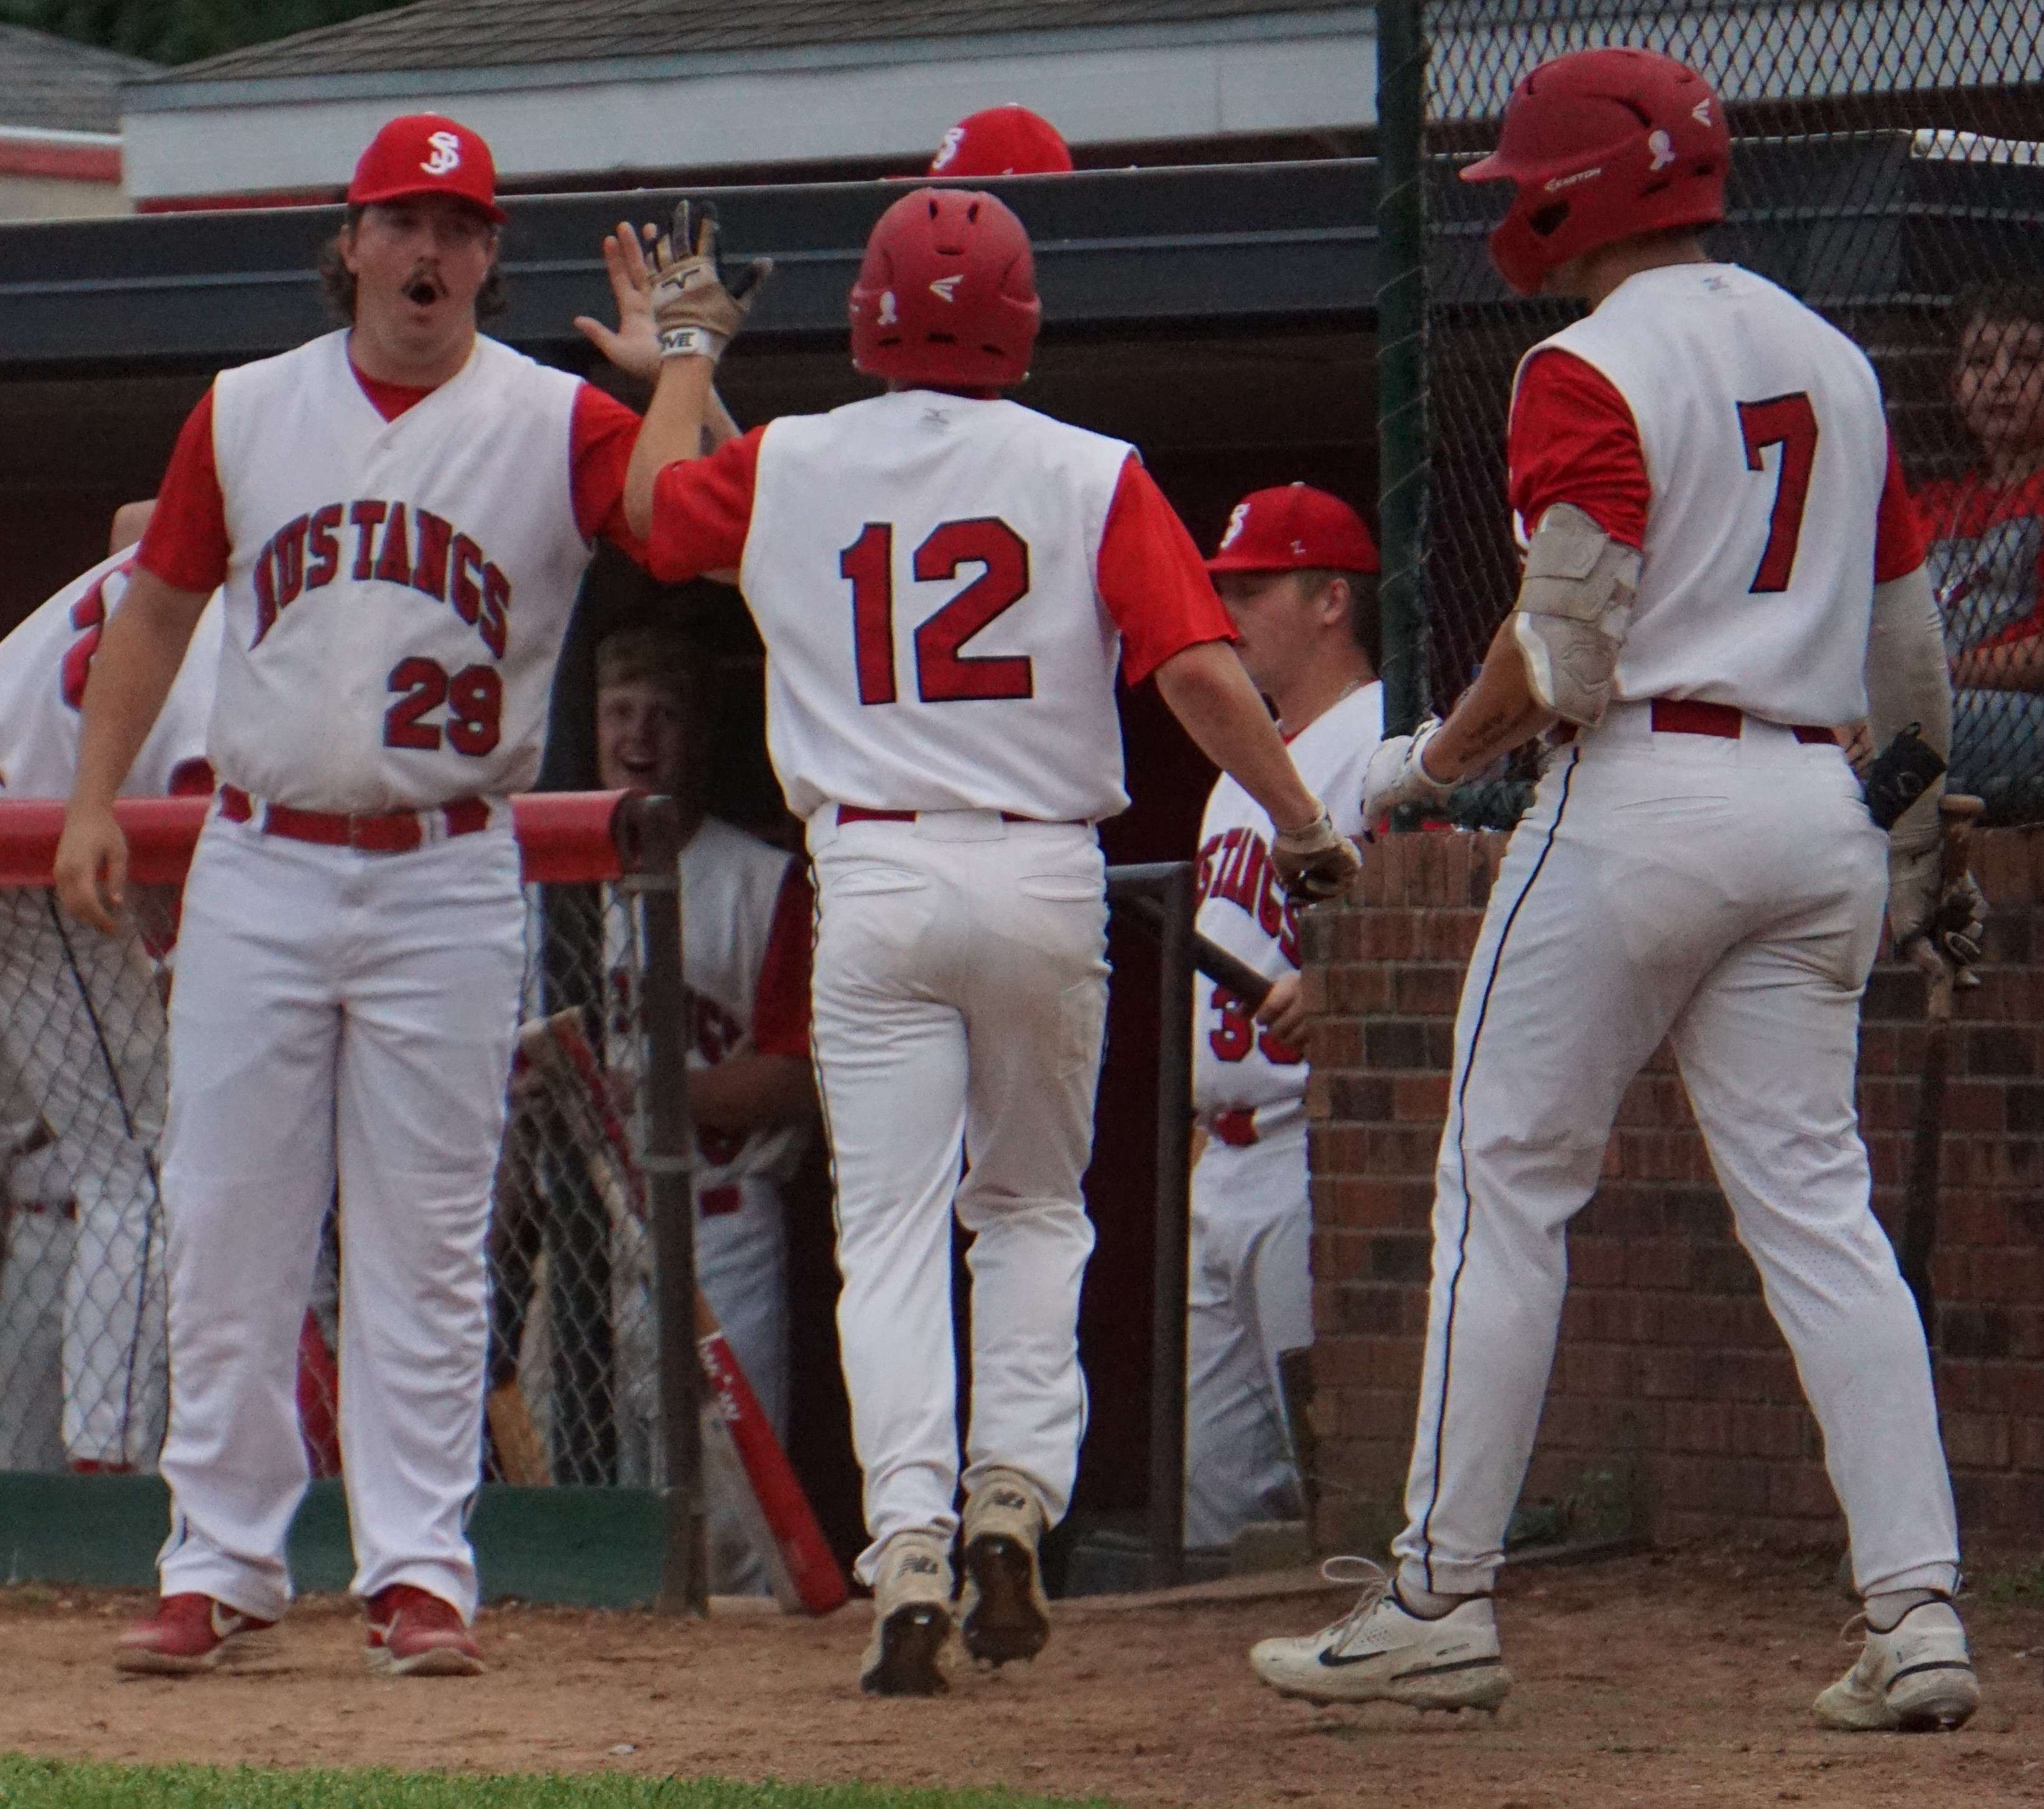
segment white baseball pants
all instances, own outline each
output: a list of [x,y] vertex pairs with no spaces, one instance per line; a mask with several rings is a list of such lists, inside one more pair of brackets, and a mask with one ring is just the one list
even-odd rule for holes
[[968,1489],[988,1467],[1012,1468],[1032,1483],[1055,1525],[1067,1508],[1086,1411],[1076,1337],[1080,1286],[1093,1239],[1079,1185],[1089,1160],[1106,998],[1104,860],[1089,826],[1005,822],[994,812],[925,812],[913,821],[837,824],[829,805],[809,825],[818,889],[812,1033],[836,1183],[840,1340],[871,1544],[858,1564],[866,1581],[886,1540],[904,1530],[955,1531],[960,1474],[951,1299],[953,1216],[972,1235],[972,1400],[962,1478]]
[[24,1092],[56,1141],[44,1160],[63,1176],[76,1209],[76,1242],[64,1282],[62,1340],[63,1443],[70,1461],[152,1469],[163,1434],[167,1403],[163,1236],[156,1153],[165,1116],[165,1022],[155,962],[133,931],[110,936],[60,914],[52,893],[26,889],[0,892],[0,1031]]
[[161,1469],[172,1490],[172,1531],[159,1558],[163,1592],[201,1591],[265,1620],[279,1617],[290,1599],[285,1537],[308,1477],[294,1398],[297,1348],[326,1211],[339,1179],[341,1273],[340,1431],[359,1596],[407,1582],[474,1613],[478,1586],[464,1523],[479,1477],[487,1313],[484,1254],[524,957],[517,850],[502,810],[497,827],[399,855],[372,855],[280,839],[215,816],[203,832],[187,884],[171,1024],[171,1100],[164,1161],[173,1399]]
[[1187,1368],[1185,1544],[1195,1550],[1225,1546],[1250,1522],[1297,1518],[1304,1510],[1300,1479],[1279,1372],[1279,1354],[1312,1343],[1307,1143],[1304,1116],[1293,1106],[1282,1128],[1252,1145],[1237,1146],[1210,1137],[1192,1174]]
[[1411,1583],[1446,1594],[1488,1589],[1534,1442],[1566,1289],[1566,1226],[1595,1188],[1621,1093],[1664,1038],[1669,1040],[1732,1214],[1824,1436],[1827,1466],[1848,1521],[1861,1592],[1954,1587],[1958,1536],[1923,1335],[1890,1245],[1869,1208],[1869,1172],[1854,1106],[1859,1001],[1877,946],[1885,895],[1885,847],[1840,751],[1749,718],[1739,739],[1652,731],[1641,705],[1624,705],[1552,759],[1498,874],[1462,993],[1437,1183],[1430,1319],[1404,1530],[1393,1546]]

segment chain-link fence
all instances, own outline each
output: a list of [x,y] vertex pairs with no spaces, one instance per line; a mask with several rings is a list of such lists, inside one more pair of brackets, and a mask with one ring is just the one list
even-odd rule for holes
[[[0,1469],[153,1470],[165,1427],[164,1232],[156,1162],[167,1092],[165,997],[174,962],[176,893],[154,888],[141,901],[136,930],[108,936],[69,919],[46,889],[0,890],[0,1149],[4,1149],[5,1250],[0,1256]],[[628,1143],[644,1067],[637,1055],[640,947],[628,894],[615,885],[530,887],[525,1020],[497,1185],[491,1236],[491,1408],[485,1473],[518,1483],[651,1484],[657,1480],[657,1339],[645,1199]],[[298,1354],[301,1424],[315,1476],[336,1474],[337,1245],[330,1219]]]
[[[663,1381],[663,1364],[694,1374],[690,1239],[679,1246],[680,1341],[663,1340],[663,1272],[678,1251],[655,1250],[656,1200],[697,1178],[697,1211],[733,1220],[709,1241],[714,1257],[749,1286],[724,1301],[725,1333],[772,1419],[782,1414],[784,1322],[778,1216],[747,1224],[714,1133],[649,1161],[686,1123],[686,1105],[657,1106],[705,1039],[681,993],[674,848],[640,873],[620,873],[630,845],[649,846],[670,820],[654,809],[607,816],[612,799],[559,801],[578,813],[540,858],[548,882],[528,885],[523,1016],[490,1232],[490,1353],[484,1478],[518,1484],[661,1486],[697,1462],[693,1439],[670,1466],[664,1437],[681,1396]],[[55,805],[0,804],[0,1470],[148,1473],[155,1469],[167,1413],[164,1214],[157,1164],[167,1093],[167,1001],[173,981],[179,890],[169,883],[136,886],[132,928],[104,935],[61,912],[46,881]],[[331,1213],[297,1354],[301,1429],[314,1477],[337,1474],[337,1300],[346,1279]],[[771,1580],[728,1487],[714,1485],[709,1534],[716,1586],[745,1590]],[[187,856],[202,801],[156,801],[150,818]],[[655,946],[664,947],[667,1025],[648,993]],[[695,1491],[683,1486],[676,1537],[692,1542]],[[536,852],[521,820],[529,874]]]
[[[1997,820],[2044,820],[2044,13],[2029,0],[1789,5],[1733,0],[1645,6],[1623,0],[1384,0],[1381,105],[1388,211],[1400,205],[1393,172],[1409,163],[1424,209],[1424,308],[1392,305],[1414,273],[1387,217],[1383,368],[1424,347],[1422,395],[1382,382],[1386,587],[1408,570],[1421,577],[1420,636],[1386,652],[1388,670],[1408,658],[1440,709],[1466,685],[1517,588],[1502,456],[1512,373],[1527,348],[1573,317],[1574,304],[1513,298],[1489,265],[1484,242],[1510,185],[1463,185],[1456,171],[1492,146],[1513,83],[1543,59],[1589,45],[1639,44],[1688,62],[1719,90],[1735,138],[1727,224],[1708,236],[1713,251],[1781,282],[1855,338],[1881,371],[1896,442],[1931,544],[1930,572],[1946,616],[1955,692],[1954,782],[1985,796]],[[1494,786],[1472,789],[1470,820],[1509,820],[1520,793]]]

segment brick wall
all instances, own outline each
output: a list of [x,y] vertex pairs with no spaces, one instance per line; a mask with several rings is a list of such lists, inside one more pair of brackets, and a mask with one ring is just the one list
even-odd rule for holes
[[[1836,1542],[1843,1533],[1788,1351],[1765,1308],[1752,1265],[1736,1242],[1681,1084],[1664,1050],[1625,1097],[1597,1193],[1570,1230],[1570,1292],[1527,1500],[1556,1501],[1617,1477],[1635,1523],[1662,1541],[1731,1532],[1799,1544]],[[1433,833],[1390,839],[1372,852],[1361,901],[1307,919],[1308,999],[1316,1012],[1312,1099],[1320,1540],[1330,1546],[1368,1546],[1394,1527],[1413,1423],[1429,1265],[1432,1167],[1445,1108],[1453,1012],[1504,838]],[[2034,1546],[2044,1538],[2044,832],[2004,830],[1977,837],[1974,868],[1994,907],[1982,986],[1960,996],[1945,1108],[1939,1235],[1934,1272],[1941,1314],[1937,1382],[1963,1527],[1982,1546]],[[1861,1108],[1883,1220],[1894,1232],[1924,1047],[1923,983],[1911,970],[1883,964],[1870,985],[1863,1016]]]

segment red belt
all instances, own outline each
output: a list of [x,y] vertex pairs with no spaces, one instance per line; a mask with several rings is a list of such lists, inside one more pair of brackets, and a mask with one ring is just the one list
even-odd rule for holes
[[1211,1134],[1218,1142],[1233,1147],[1252,1146],[1260,1140],[1255,1122],[1255,1110],[1252,1108],[1235,1108],[1214,1112],[1210,1120]]
[[[265,833],[304,842],[376,853],[402,853],[417,850],[427,840],[427,813],[418,812],[357,814],[325,812],[272,803],[263,805],[259,828]],[[465,797],[437,808],[448,838],[470,834],[487,828],[491,819],[490,806],[484,798]],[[222,816],[232,822],[247,823],[256,819],[256,801],[238,787],[224,784],[220,789]]]
[[[1746,714],[1733,706],[1699,700],[1661,698],[1650,701],[1650,727],[1654,732],[1694,734],[1726,739],[1740,739]],[[1837,745],[1838,738],[1835,729],[1819,724],[1775,725],[1787,727],[1799,743]],[[1555,743],[1564,746],[1575,740],[1580,732],[1577,724],[1565,721],[1557,728],[1552,737]]]
[[[913,810],[884,809],[841,804],[836,807],[836,822],[840,825],[859,822],[914,822],[921,813]],[[1028,823],[1043,824],[1047,820],[1004,811],[998,812],[1002,822],[1016,824]],[[1064,820],[1053,826],[1084,826],[1084,820]]]
[[[1729,739],[1739,739],[1746,714],[1733,706],[1698,700],[1662,698],[1650,701],[1650,726],[1654,732],[1695,734]],[[1785,724],[1796,740],[1805,744],[1835,744],[1837,738],[1833,728],[1819,725]]]

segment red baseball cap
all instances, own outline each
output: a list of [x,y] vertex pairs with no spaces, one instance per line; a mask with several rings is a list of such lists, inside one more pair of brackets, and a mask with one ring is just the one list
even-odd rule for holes
[[986,178],[1007,175],[1070,172],[1074,167],[1070,152],[1057,129],[1039,115],[1016,104],[1005,104],[974,113],[947,130],[926,172],[931,176]]
[[427,194],[448,194],[467,202],[499,224],[507,217],[496,203],[494,162],[488,144],[478,134],[442,114],[425,113],[396,117],[382,126],[359,158],[345,198],[350,205],[361,205]]
[[1269,572],[1303,569],[1376,574],[1380,569],[1379,551],[1366,524],[1353,508],[1337,497],[1301,482],[1253,492],[1235,506],[1213,557],[1206,562],[1208,571]]

